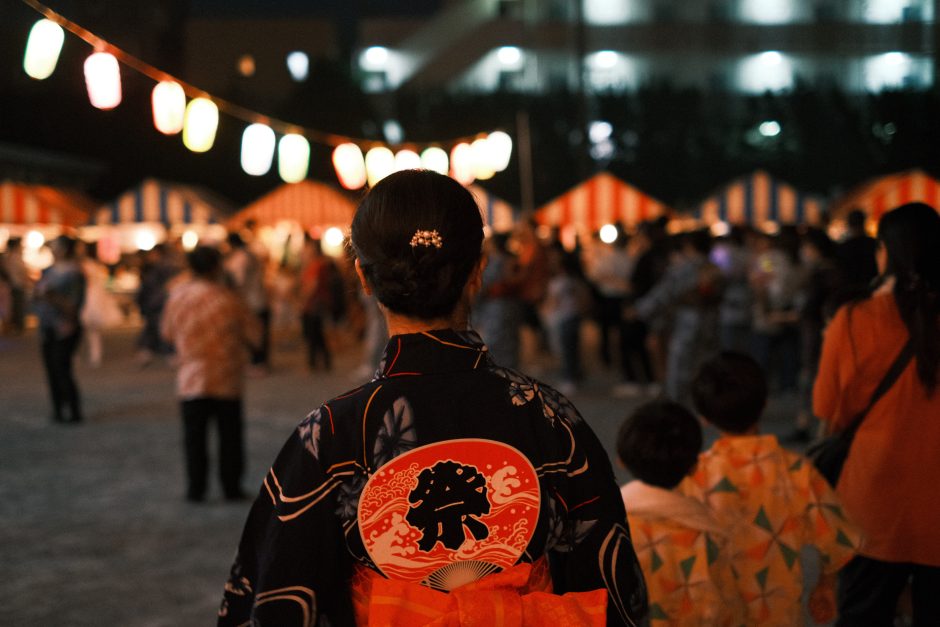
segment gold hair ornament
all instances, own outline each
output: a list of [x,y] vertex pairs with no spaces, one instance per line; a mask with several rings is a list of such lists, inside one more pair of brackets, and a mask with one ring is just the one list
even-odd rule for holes
[[414,248],[418,246],[422,246],[429,247],[433,246],[439,249],[442,247],[443,240],[437,230],[422,230],[418,229],[415,233],[410,242],[410,246]]

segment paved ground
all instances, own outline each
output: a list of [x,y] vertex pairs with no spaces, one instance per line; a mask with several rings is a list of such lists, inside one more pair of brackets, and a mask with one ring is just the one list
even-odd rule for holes
[[[173,372],[165,363],[141,369],[133,361],[134,328],[113,330],[106,337],[104,365],[94,370],[80,360],[77,370],[87,418],[81,426],[58,425],[51,423],[35,333],[0,339],[0,587],[4,600],[0,623],[22,627],[52,625],[146,627],[211,625],[249,503],[227,504],[220,499],[216,483],[207,504],[193,505],[183,502],[181,432],[173,388]],[[246,397],[248,468],[245,484],[253,493],[293,426],[316,404],[353,386],[359,350],[353,345],[340,352],[332,374],[306,372],[296,339],[287,337],[275,342],[274,371],[269,377],[250,380]],[[612,398],[608,392],[614,380],[611,374],[596,370],[573,400],[611,451],[619,422],[635,402]],[[766,429],[785,433],[793,410],[793,400],[771,402]],[[551,382],[551,366],[529,361],[527,370],[541,371]]]

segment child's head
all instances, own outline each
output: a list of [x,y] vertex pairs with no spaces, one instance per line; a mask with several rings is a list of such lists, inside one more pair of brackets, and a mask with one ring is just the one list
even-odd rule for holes
[[761,368],[751,357],[739,353],[723,352],[702,365],[692,382],[692,397],[696,410],[710,423],[723,432],[738,434],[746,433],[757,424],[765,405],[767,397],[767,383]]
[[626,468],[638,479],[645,483],[666,489],[671,489],[678,485],[695,467],[703,440],[701,426],[692,413],[680,404],[670,401],[653,401],[640,406],[622,424],[618,434],[617,445],[618,456]]

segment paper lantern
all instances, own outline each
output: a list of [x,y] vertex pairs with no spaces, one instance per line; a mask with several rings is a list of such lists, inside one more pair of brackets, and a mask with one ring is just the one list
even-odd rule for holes
[[369,187],[373,186],[382,179],[392,173],[395,169],[395,157],[391,150],[386,147],[382,146],[370,149],[365,156],[365,165]]
[[356,144],[350,143],[345,143],[335,147],[332,157],[332,161],[338,178],[342,186],[347,189],[358,189],[364,186],[367,181],[366,169],[362,152]]
[[241,166],[248,175],[259,176],[264,175],[270,170],[273,160],[276,141],[274,132],[269,126],[257,123],[248,126],[243,133],[241,148]]
[[470,144],[464,143],[459,143],[452,148],[450,158],[450,176],[459,182],[463,185],[469,185],[474,181],[475,177],[473,171],[471,148]]
[[84,71],[87,89],[90,101],[94,107],[104,110],[112,109],[119,105],[122,98],[120,72],[118,61],[112,54],[105,52],[96,52],[89,56],[84,63]]
[[490,146],[486,138],[480,138],[473,141],[470,147],[470,160],[474,178],[480,180],[486,180],[493,177],[495,173],[492,163],[493,159],[490,153]]
[[49,77],[55,69],[64,41],[64,31],[58,24],[46,19],[41,19],[34,24],[30,31],[25,52],[23,65],[26,73],[31,77],[38,80],[42,80]]
[[449,159],[447,153],[442,149],[438,147],[429,147],[422,152],[421,157],[421,166],[426,169],[437,172],[443,175],[447,175],[449,171]]
[[499,131],[488,134],[487,140],[492,160],[491,165],[496,172],[502,172],[507,168],[511,157],[512,149],[512,140],[510,136],[504,132]]
[[281,178],[288,183],[294,183],[304,180],[308,174],[310,155],[310,146],[306,138],[298,134],[287,134],[280,139],[278,145],[278,171]]
[[186,107],[184,116],[183,139],[184,145],[191,151],[199,153],[208,151],[212,146],[214,142],[218,125],[219,114],[217,106],[209,99],[200,97],[190,101]]
[[395,171],[400,171],[404,170],[421,168],[421,158],[415,151],[404,149],[395,154]]
[[157,130],[164,134],[171,135],[179,133],[183,128],[183,124],[186,105],[186,97],[183,89],[180,84],[174,81],[161,81],[154,88],[152,92],[152,104],[154,124]]

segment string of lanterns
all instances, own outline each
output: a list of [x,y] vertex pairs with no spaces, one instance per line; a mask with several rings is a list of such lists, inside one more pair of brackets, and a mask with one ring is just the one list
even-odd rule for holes
[[84,74],[89,100],[97,109],[108,110],[119,106],[122,100],[121,63],[157,81],[151,96],[154,127],[161,133],[168,135],[182,134],[182,142],[191,152],[202,153],[213,148],[219,124],[220,111],[248,123],[242,134],[240,167],[249,175],[262,176],[270,172],[276,151],[278,174],[285,182],[292,183],[306,179],[309,170],[310,140],[333,147],[332,162],[340,185],[351,190],[371,186],[392,172],[420,167],[448,175],[465,185],[490,178],[508,166],[512,150],[512,137],[501,131],[440,143],[453,144],[449,152],[437,144],[427,145],[419,152],[407,147],[395,151],[379,142],[342,136],[305,128],[265,116],[204,92],[132,56],[34,0],[21,0],[43,16],[30,30],[24,55],[23,68],[27,75],[37,80],[48,79],[55,70],[68,30],[91,45],[95,50],[84,62]]

